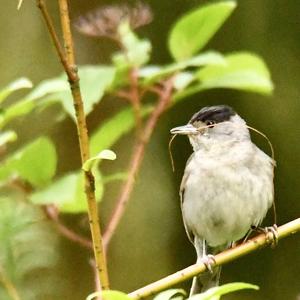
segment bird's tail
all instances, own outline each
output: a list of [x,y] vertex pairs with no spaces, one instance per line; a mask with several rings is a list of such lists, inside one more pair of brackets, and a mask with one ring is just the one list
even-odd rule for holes
[[[219,282],[221,270],[221,266],[213,267],[211,271],[208,271],[193,278],[192,286],[190,292],[190,296],[198,293],[202,293],[211,288],[219,285]],[[202,262],[203,258],[205,258],[207,254],[214,255],[227,248],[227,245],[216,247],[209,247],[204,240],[195,236],[194,242],[194,246],[196,250],[197,254],[197,262]]]
[[213,268],[212,272],[206,272],[193,278],[192,284],[190,292],[190,296],[191,296],[195,294],[202,293],[211,288],[219,285],[219,282],[221,270],[221,266],[218,266]]

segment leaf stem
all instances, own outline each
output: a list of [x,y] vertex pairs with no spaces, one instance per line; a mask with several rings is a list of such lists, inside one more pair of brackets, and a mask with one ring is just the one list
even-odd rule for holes
[[128,176],[126,181],[122,188],[114,210],[106,228],[105,232],[103,236],[103,240],[104,248],[107,250],[108,245],[123,215],[128,202],[132,192],[137,174],[140,168],[145,152],[145,148],[149,141],[160,116],[166,109],[170,103],[173,84],[173,79],[171,78],[163,85],[158,102],[152,113],[148,119],[146,124],[135,144],[132,156],[130,160],[129,167]]
[[[37,0],[37,5],[40,9],[44,18],[47,27],[57,52],[60,58],[65,71],[68,77],[72,94],[76,118],[76,122],[80,149],[82,166],[89,157],[89,140],[84,109],[77,70],[75,65],[73,39],[72,38],[70,26],[69,12],[67,0],[59,0],[60,13],[62,25],[64,44],[66,51],[66,55],[59,42],[53,23],[43,0]],[[94,176],[91,171],[84,172],[85,178],[85,191],[88,204],[88,213],[96,266],[99,276],[100,284],[102,289],[109,289],[109,282],[106,261],[102,243],[101,232],[99,222],[98,209],[95,194]]]
[[[206,271],[206,267],[203,263],[199,262],[159,280],[133,292],[129,293],[129,296],[134,299],[139,299],[147,297],[163,290],[177,284],[185,281],[197,275]],[[230,262],[240,257],[244,256],[248,254],[264,247],[268,245],[272,244],[272,240],[269,235],[263,233],[234,248],[229,249],[222,252],[214,256],[215,260],[215,265],[222,265]],[[300,217],[290,222],[278,227],[278,239],[281,239],[293,234],[300,232]]]

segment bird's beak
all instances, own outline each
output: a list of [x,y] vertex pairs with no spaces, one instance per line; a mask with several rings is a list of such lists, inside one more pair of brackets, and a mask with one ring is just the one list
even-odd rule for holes
[[193,125],[189,124],[186,125],[177,127],[176,127],[170,130],[170,133],[173,134],[190,135],[195,134],[199,134],[199,131]]

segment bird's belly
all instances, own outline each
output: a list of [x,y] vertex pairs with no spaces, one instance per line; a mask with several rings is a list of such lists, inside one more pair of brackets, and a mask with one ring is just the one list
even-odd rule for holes
[[252,174],[247,168],[233,169],[229,167],[224,167],[216,169],[197,169],[197,172],[188,178],[186,183],[182,207],[183,211],[183,217],[188,228],[197,236],[206,240],[211,247],[223,245],[241,239],[248,231],[252,225],[258,225],[265,216],[270,205],[270,199],[272,199],[272,185],[267,177]]

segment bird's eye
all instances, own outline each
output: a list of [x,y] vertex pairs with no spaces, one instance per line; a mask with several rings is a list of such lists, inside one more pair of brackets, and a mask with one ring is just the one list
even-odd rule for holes
[[215,121],[210,120],[205,122],[207,126],[214,127],[212,125],[216,124],[215,123]]

